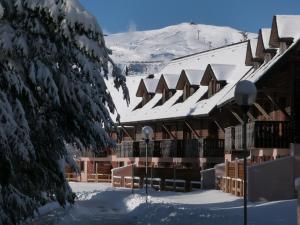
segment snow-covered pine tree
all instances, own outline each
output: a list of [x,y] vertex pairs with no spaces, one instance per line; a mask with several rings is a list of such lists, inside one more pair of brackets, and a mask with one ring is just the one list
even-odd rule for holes
[[95,149],[115,145],[106,132],[115,128],[109,113],[115,110],[115,106],[104,82],[104,78],[108,73],[108,62],[112,64],[112,75],[115,80],[115,87],[123,89],[124,97],[128,102],[128,92],[125,81],[118,68],[114,65],[109,56],[110,51],[106,48],[102,32],[95,19],[80,4],[77,0],[0,0],[0,194],[0,225],[7,225],[14,224],[32,214],[39,203],[43,201],[44,196],[54,196],[63,206],[69,198],[71,191],[64,177],[63,170],[63,165],[65,161],[72,164],[72,160],[68,156],[65,143],[86,147],[91,145]]

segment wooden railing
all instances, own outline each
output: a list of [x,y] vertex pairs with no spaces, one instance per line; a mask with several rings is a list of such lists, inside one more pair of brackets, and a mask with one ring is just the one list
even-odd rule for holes
[[292,130],[291,123],[286,121],[258,121],[254,123],[249,123],[247,127],[247,139],[248,139],[247,143],[248,147],[263,148],[274,148],[272,147],[281,148],[289,148],[290,143],[293,139],[293,135]]
[[[150,141],[148,147],[148,157],[160,157],[162,158],[177,157],[181,158],[186,157],[190,158],[209,157],[224,157],[224,140],[220,139],[215,139],[203,138],[201,139],[173,140],[158,140]],[[146,146],[144,141],[139,142],[122,142],[122,144],[118,144],[117,151],[117,157],[146,157]]]
[[205,139],[201,139],[200,142],[200,157],[224,157],[224,140],[222,139],[212,139],[209,138]]
[[79,175],[78,175],[75,173],[65,173],[66,179],[68,181],[74,182],[79,181],[80,181],[80,179]]
[[220,187],[223,192],[230,193],[237,196],[243,196],[244,194],[243,190],[244,188],[244,180],[240,179],[240,178],[222,177],[221,178],[221,187]]
[[93,174],[87,174],[87,181],[90,182],[109,182],[107,183],[111,182],[111,174],[103,174],[95,173]]
[[[148,183],[151,187],[162,190],[187,191],[191,191],[194,183],[199,184],[201,179],[200,169],[195,169],[173,168],[169,168],[149,167],[148,170],[149,171],[148,178]],[[145,184],[146,181],[145,176],[145,167],[139,167],[134,164],[123,167],[112,169],[112,185],[115,187],[138,188],[142,188]]]
[[[247,124],[247,149],[262,148],[288,148],[293,138],[293,134],[291,124],[289,121],[256,121]],[[242,125],[238,125],[238,126],[226,128],[225,131],[225,151],[238,150],[242,150],[243,136]]]
[[[226,161],[224,167],[224,172],[223,176],[217,178],[218,182],[219,189],[220,189],[225,192],[233,194],[237,196],[242,196],[244,195],[243,191],[244,185],[244,167],[243,161],[236,161],[230,162]],[[251,165],[249,161],[249,165]]]

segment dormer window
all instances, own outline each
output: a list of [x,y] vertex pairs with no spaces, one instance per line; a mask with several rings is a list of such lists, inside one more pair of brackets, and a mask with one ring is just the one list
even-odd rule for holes
[[255,53],[258,40],[256,39],[252,39],[248,40],[246,55],[245,65],[248,66],[253,66],[254,64]]
[[279,48],[280,54],[282,54],[286,51],[288,47],[286,42],[280,42]]
[[262,63],[260,62],[254,62],[254,66],[253,64],[255,70],[259,68],[260,67]]
[[257,68],[264,62],[269,62],[276,53],[276,49],[270,47],[269,44],[270,40],[271,30],[270,28],[263,28],[259,30],[259,34],[258,39],[256,50],[256,59],[255,61],[260,63],[260,65],[255,65],[255,68]]
[[190,88],[188,84],[187,83],[184,85],[183,94],[183,101],[187,99],[190,95]]
[[165,89],[164,89],[162,93],[162,104],[166,102],[169,98],[170,96],[169,95],[169,91]]
[[208,97],[212,96],[223,88],[226,84],[230,82],[235,69],[235,65],[217,64],[209,64],[206,69],[200,84],[204,86],[208,86]]
[[204,72],[203,70],[182,70],[181,74],[176,87],[177,90],[183,90],[183,95],[182,100],[184,101],[196,92],[196,91],[200,86],[200,82],[203,76]]
[[156,93],[161,93],[162,95],[161,104],[163,104],[172,97],[176,90],[175,88],[179,78],[179,75],[173,74],[162,74],[160,78],[156,89]]
[[278,48],[280,49],[280,53],[282,53],[288,48],[291,43],[293,43],[294,39],[299,37],[300,32],[299,31],[299,24],[300,16],[298,15],[277,15],[273,17],[272,28],[270,37],[270,41],[269,43],[271,47]]
[[272,56],[271,53],[266,53],[264,57],[264,60],[266,63],[272,60]]
[[226,81],[219,81],[212,79],[209,81],[208,90],[208,97],[211,97],[212,96],[219,91],[226,85]]
[[158,83],[158,79],[148,78],[144,79],[142,79],[137,90],[136,96],[142,98],[142,100],[140,103],[135,109],[140,108],[147,104],[152,98],[154,96],[156,88]]
[[151,99],[153,96],[152,95],[145,92],[143,95],[142,100],[142,106],[146,105]]

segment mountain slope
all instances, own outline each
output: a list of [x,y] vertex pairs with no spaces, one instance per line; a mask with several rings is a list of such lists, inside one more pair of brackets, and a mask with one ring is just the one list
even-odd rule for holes
[[[184,23],[155,30],[131,32],[115,34],[110,35],[106,37],[106,43],[113,51],[113,57],[114,61],[122,66],[129,65],[131,69],[130,73],[150,73],[155,72],[163,66],[165,62],[177,57],[214,48],[242,41],[244,37],[241,31],[228,27],[221,27],[208,25]],[[248,38],[253,38],[257,35],[252,33],[247,33]]]

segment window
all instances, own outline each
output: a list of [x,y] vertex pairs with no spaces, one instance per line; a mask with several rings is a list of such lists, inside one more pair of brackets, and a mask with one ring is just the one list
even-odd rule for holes
[[173,92],[169,91],[165,88],[164,90],[163,88],[162,97],[162,104],[166,102],[168,99],[172,97],[172,93]]
[[212,96],[219,91],[226,85],[226,81],[217,81],[213,79],[209,82],[208,91],[208,98]]
[[208,88],[208,97],[210,97],[216,93],[216,84],[215,80],[211,79],[213,80],[210,80]]
[[183,94],[183,100],[186,100],[190,95],[190,88],[188,84],[186,83],[184,87]]
[[83,172],[84,172],[85,168],[84,163],[84,161],[80,161],[80,171]]

